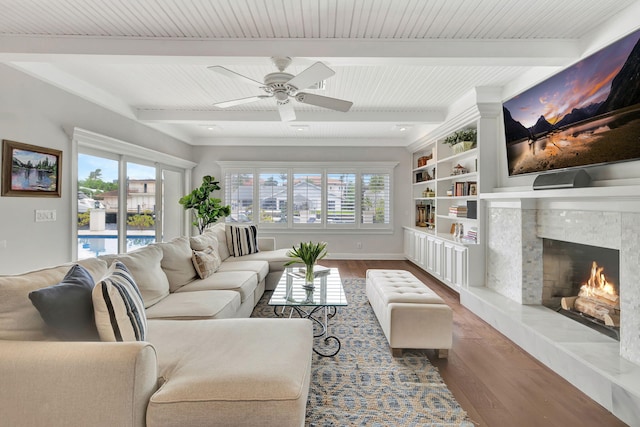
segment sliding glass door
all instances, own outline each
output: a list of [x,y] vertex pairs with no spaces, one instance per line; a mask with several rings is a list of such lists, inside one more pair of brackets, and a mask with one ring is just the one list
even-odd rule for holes
[[133,162],[126,162],[126,169],[126,250],[128,251],[156,242],[156,220],[158,220],[158,207],[156,201],[156,167]]
[[77,217],[77,229],[78,259],[88,258],[106,254],[115,254],[119,252],[118,203],[119,183],[118,179],[119,167],[118,159],[105,155],[100,156],[84,153],[78,154]]
[[77,258],[82,259],[108,254],[129,252],[157,241],[166,241],[183,234],[184,226],[184,210],[177,200],[182,196],[184,185],[184,171],[177,168],[157,166],[138,160],[127,160],[124,156],[90,150],[83,150],[78,153],[77,170],[78,181],[77,230],[78,247]]

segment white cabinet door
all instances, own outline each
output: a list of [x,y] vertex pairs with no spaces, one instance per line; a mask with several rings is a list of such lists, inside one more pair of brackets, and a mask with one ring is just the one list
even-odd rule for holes
[[404,255],[413,262],[416,258],[415,241],[414,235],[416,234],[411,230],[404,229]]
[[455,258],[454,254],[454,250],[455,246],[453,244],[446,242],[444,245],[444,258],[443,279],[450,284],[454,283]]
[[404,253],[405,257],[411,260],[413,259],[413,252],[412,248],[413,242],[413,231],[406,229],[404,231]]
[[447,284],[451,285],[455,288],[462,287],[466,287],[466,274],[467,268],[466,259],[467,249],[468,248],[447,242],[444,245],[444,257],[443,268],[444,272],[443,279]]
[[467,283],[467,248],[460,246],[454,246],[453,250],[454,262],[453,281],[454,285],[461,287],[466,287]]
[[416,254],[416,261],[421,267],[426,268],[427,262],[427,235],[420,233],[416,233],[416,249],[417,247]]
[[433,273],[435,269],[435,238],[431,236],[427,236],[426,243],[427,247],[426,260],[426,268],[429,272]]
[[433,255],[433,273],[436,277],[441,278],[442,276],[442,269],[443,247],[443,241],[438,239],[434,239],[433,248],[434,248]]

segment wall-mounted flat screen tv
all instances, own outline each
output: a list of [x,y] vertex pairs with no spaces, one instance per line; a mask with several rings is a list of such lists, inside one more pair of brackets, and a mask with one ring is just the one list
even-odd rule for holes
[[582,60],[539,84],[503,103],[504,125],[507,149],[508,171],[510,176],[640,159],[640,30]]

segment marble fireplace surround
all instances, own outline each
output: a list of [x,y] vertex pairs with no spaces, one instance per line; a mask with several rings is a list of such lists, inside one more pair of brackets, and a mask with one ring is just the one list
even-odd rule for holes
[[[608,195],[604,198],[584,197],[585,191],[569,190],[561,198],[558,190],[539,192],[528,192],[517,197],[505,194],[484,196],[486,251],[485,286],[462,289],[460,295],[461,303],[539,360],[631,426],[640,424],[640,197],[621,197]],[[542,238],[546,238],[620,250],[620,277],[621,317],[620,342],[542,306]]]

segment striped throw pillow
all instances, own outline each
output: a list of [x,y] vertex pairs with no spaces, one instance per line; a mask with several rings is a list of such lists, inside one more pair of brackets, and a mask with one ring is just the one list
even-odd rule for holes
[[231,243],[230,252],[235,257],[246,255],[259,252],[257,241],[257,227],[254,225],[227,225],[227,239],[229,239]]
[[143,299],[136,283],[125,265],[116,259],[107,272],[107,276],[100,280],[93,289],[92,296],[94,307],[94,314],[96,325],[101,341],[113,342],[118,341],[144,341],[146,336],[147,322]]

